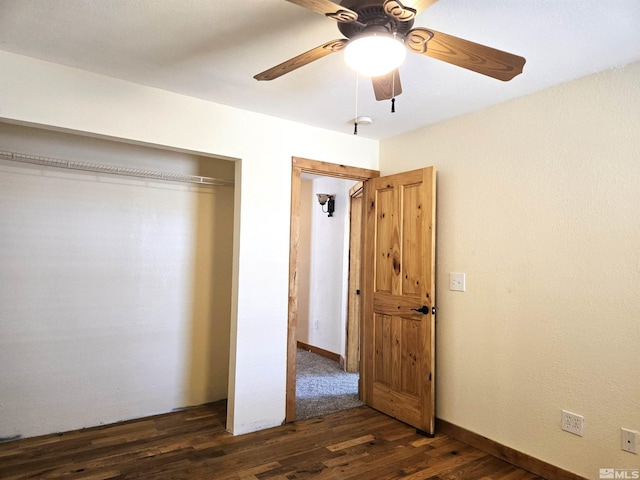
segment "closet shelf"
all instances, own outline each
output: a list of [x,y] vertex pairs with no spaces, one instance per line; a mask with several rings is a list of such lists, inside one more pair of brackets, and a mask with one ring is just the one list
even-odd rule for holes
[[220,186],[233,186],[235,181],[210,177],[182,174],[161,172],[125,167],[114,166],[72,161],[24,154],[4,151],[0,151],[0,159],[8,160],[16,162],[62,168],[85,171],[159,180],[205,185]]

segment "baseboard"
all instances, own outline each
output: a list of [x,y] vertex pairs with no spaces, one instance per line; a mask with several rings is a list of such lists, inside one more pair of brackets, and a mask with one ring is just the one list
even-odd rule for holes
[[436,419],[436,431],[447,435],[470,445],[478,449],[534,474],[549,480],[587,480],[586,478],[552,465],[489,439],[483,436],[460,427],[440,419]]
[[323,349],[319,347],[314,346],[298,341],[297,342],[297,348],[303,349],[315,353],[319,355],[337,362],[341,362],[341,357],[340,355]]

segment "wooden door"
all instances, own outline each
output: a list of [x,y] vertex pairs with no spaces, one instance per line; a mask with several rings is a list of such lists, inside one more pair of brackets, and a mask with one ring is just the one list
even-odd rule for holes
[[362,395],[365,402],[374,408],[430,434],[434,434],[434,362],[435,316],[432,312],[435,299],[435,168],[422,169],[370,180],[365,183],[365,245],[363,267],[363,293],[364,313],[362,327]]

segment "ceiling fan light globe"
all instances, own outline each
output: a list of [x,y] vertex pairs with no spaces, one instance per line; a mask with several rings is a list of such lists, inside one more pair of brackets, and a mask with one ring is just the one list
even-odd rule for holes
[[344,55],[345,63],[360,74],[369,77],[375,77],[385,75],[399,67],[404,61],[406,57],[406,49],[402,41],[390,35],[381,35],[374,34],[359,37],[349,42],[345,49]]

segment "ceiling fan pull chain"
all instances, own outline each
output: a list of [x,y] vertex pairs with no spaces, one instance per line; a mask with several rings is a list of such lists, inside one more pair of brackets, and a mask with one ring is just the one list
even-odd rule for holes
[[396,72],[394,71],[392,71],[392,90],[391,109],[391,113],[395,113],[395,80]]
[[358,135],[358,90],[359,76],[357,72],[356,74],[356,78],[355,97],[355,107],[354,128],[354,135]]

